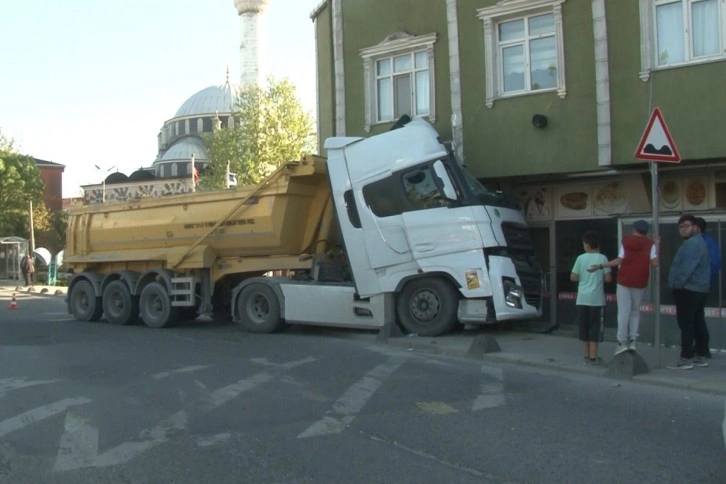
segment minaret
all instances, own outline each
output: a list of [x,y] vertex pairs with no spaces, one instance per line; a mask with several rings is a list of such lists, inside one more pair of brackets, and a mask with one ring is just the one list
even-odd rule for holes
[[240,19],[241,29],[240,58],[240,86],[243,87],[252,83],[261,84],[263,80],[263,66],[264,52],[262,16],[271,0],[233,0]]

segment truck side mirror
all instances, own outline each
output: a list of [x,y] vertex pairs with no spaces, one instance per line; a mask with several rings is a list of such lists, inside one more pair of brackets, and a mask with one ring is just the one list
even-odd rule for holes
[[434,170],[442,185],[444,195],[448,200],[453,201],[457,201],[457,194],[453,184],[442,162],[438,159],[433,165]]

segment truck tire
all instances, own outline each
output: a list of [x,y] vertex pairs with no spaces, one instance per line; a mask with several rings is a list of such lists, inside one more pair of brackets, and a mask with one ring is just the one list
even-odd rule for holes
[[438,278],[426,278],[413,280],[407,284],[398,296],[396,307],[399,322],[407,332],[423,336],[436,336],[448,333],[454,328],[457,322],[458,294],[455,288],[445,280]]
[[108,321],[113,324],[126,325],[133,324],[138,320],[139,312],[139,301],[137,297],[131,295],[128,287],[122,280],[116,280],[109,283],[104,290],[102,303],[103,311]]
[[159,282],[153,282],[145,286],[141,293],[139,304],[141,317],[144,322],[148,327],[157,328],[164,328],[175,322],[178,317],[178,308],[171,307],[171,301],[165,286]]
[[71,312],[78,321],[89,321],[96,322],[101,318],[103,311],[101,298],[97,297],[90,282],[86,280],[82,280],[72,286],[69,299],[69,303]]
[[252,283],[243,289],[239,295],[237,301],[237,313],[239,316],[239,322],[245,331],[252,333],[271,333],[279,331],[285,327],[284,323],[281,318],[280,303],[276,294],[270,287],[262,283]]

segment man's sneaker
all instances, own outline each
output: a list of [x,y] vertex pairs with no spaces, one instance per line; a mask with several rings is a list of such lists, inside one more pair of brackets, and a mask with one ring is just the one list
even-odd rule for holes
[[627,346],[627,349],[631,351],[635,351],[636,349],[636,341],[634,340],[630,340]]
[[589,361],[589,365],[591,366],[602,367],[607,366],[604,361],[601,357],[597,357],[594,359],[590,359]]
[[703,367],[708,367],[709,365],[705,358],[701,357],[695,357],[693,360],[693,364],[694,366]]
[[680,358],[677,363],[673,365],[669,365],[668,368],[670,369],[689,370],[694,368],[694,366],[691,362],[690,360],[684,359]]
[[629,350],[629,346],[623,343],[618,343],[618,345],[616,349],[615,354],[616,355],[623,353]]

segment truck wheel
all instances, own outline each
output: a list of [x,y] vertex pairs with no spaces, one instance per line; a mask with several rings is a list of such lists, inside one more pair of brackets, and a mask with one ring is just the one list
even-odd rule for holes
[[280,304],[277,296],[273,290],[267,285],[260,283],[252,283],[243,289],[237,299],[237,311],[241,325],[247,332],[254,333],[271,333],[276,332],[284,328],[284,324],[280,316]]
[[164,285],[158,282],[151,282],[142,291],[139,304],[141,317],[146,325],[153,328],[162,328],[169,325],[177,319],[178,315],[177,308],[172,308],[170,298]]
[[90,321],[94,322],[99,320],[103,312],[101,298],[97,297],[90,282],[85,279],[73,285],[69,300],[70,309],[75,318],[80,321]]
[[131,295],[127,286],[123,281],[115,280],[108,284],[103,293],[103,311],[108,321],[113,324],[127,325],[132,324],[138,319],[139,313],[139,303],[138,298]]
[[408,283],[398,297],[396,306],[397,310],[398,320],[406,331],[423,336],[436,336],[448,333],[453,329],[457,322],[458,295],[456,289],[449,283],[440,278],[416,279]]

